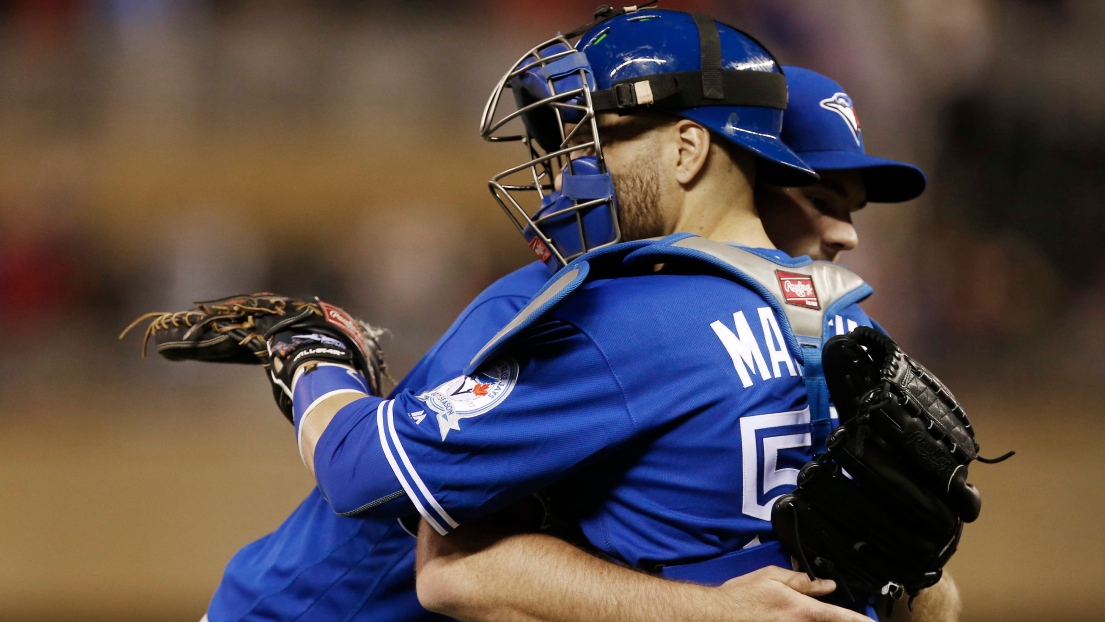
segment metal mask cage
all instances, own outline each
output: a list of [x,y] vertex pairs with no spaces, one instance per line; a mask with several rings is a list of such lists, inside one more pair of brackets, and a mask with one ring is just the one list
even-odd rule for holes
[[[500,206],[523,235],[529,230],[535,235],[530,244],[544,261],[537,239],[561,266],[589,251],[614,244],[622,239],[613,197],[577,201],[571,206],[546,214],[537,215],[555,191],[555,178],[564,170],[574,175],[573,159],[582,155],[594,155],[601,175],[609,173],[603,157],[587,69],[582,67],[575,70],[581,86],[559,92],[552,76],[545,80],[549,96],[504,111],[502,95],[507,90],[513,91],[512,82],[529,72],[581,52],[575,49],[565,35],[559,35],[532,48],[517,61],[495,86],[482,114],[480,133],[485,140],[492,142],[521,142],[528,151],[528,161],[496,174],[489,182],[489,189]],[[546,106],[553,114],[559,145],[546,150],[525,126],[524,117]],[[590,245],[584,224],[584,213],[605,203],[615,232],[612,241]],[[574,217],[580,243],[578,252],[567,253],[542,227],[554,219],[560,222],[570,216]],[[569,130],[565,115],[569,114],[581,117]],[[513,133],[518,124],[522,125],[520,133]],[[545,56],[541,53],[563,47]]]

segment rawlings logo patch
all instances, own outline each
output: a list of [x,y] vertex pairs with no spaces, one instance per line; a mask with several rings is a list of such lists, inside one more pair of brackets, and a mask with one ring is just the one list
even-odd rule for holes
[[354,344],[360,349],[364,356],[368,357],[370,350],[358,322],[347,313],[341,309],[324,302],[319,301],[320,306],[323,311],[325,320],[336,327],[352,339]]
[[816,290],[811,276],[783,271],[777,269],[776,272],[785,302],[790,305],[816,310],[820,310],[820,305]]
[[461,419],[473,418],[484,414],[503,402],[515,386],[519,372],[519,365],[512,359],[504,359],[484,365],[472,376],[460,376],[442,384],[430,391],[416,396],[436,413],[442,440],[445,440],[450,431],[459,431]]
[[539,237],[534,237],[529,243],[529,245],[541,262],[547,262],[551,257],[551,253],[543,241]]
[[914,431],[908,435],[906,439],[907,445],[913,449],[915,460],[929,472],[936,472],[953,473],[959,465],[936,442],[932,441],[931,437],[920,431]]

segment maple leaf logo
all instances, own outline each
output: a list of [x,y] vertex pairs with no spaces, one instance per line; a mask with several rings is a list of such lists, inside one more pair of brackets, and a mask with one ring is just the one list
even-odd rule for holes
[[482,397],[487,396],[490,387],[490,383],[477,383],[472,389],[473,395]]

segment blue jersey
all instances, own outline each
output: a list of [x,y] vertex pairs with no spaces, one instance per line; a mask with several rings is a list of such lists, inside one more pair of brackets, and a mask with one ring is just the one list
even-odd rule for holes
[[[303,451],[330,503],[340,512],[362,512],[387,518],[406,511],[409,503],[441,534],[549,487],[571,489],[569,512],[591,544],[613,559],[647,570],[720,558],[771,539],[770,510],[773,500],[793,488],[799,468],[811,459],[818,413],[811,412],[802,366],[807,357],[798,337],[814,328],[820,336],[830,315],[840,314],[842,322],[870,323],[854,303],[870,289],[841,287],[851,273],[832,264],[795,260],[779,253],[742,251],[771,272],[770,279],[694,265],[684,269],[671,247],[687,236],[658,243],[630,243],[598,252],[568,266],[465,369],[446,382],[396,393],[389,399],[362,396],[328,409],[326,396],[347,391],[349,377],[342,369],[321,367],[296,385],[297,426]],[[649,260],[656,248],[669,253],[662,260]]]
[[[414,540],[395,519],[363,519],[338,516],[316,488],[275,532],[241,549],[230,561],[207,612],[211,622],[275,620],[328,621],[353,620],[425,621],[446,619],[423,610],[416,598],[414,580]],[[525,305],[550,277],[544,265],[535,262],[499,280],[475,299],[427,354],[401,382],[395,391],[443,382],[450,374],[470,361],[477,351]]]

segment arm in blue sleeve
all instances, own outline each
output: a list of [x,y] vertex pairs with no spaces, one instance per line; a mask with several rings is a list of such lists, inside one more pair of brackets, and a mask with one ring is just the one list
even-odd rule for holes
[[443,535],[463,523],[511,505],[571,474],[633,437],[637,432],[619,383],[601,350],[583,333],[562,325],[559,330],[543,330],[537,340],[513,351],[524,356],[495,358],[470,376],[459,375],[428,391],[396,393],[391,400],[354,400],[341,409],[318,440],[313,459],[317,481],[337,511],[384,511],[388,494],[404,494],[432,528]]
[[338,513],[385,517],[406,515],[412,505],[435,530],[444,534],[461,524],[515,503],[574,472],[635,435],[636,429],[619,383],[600,348],[587,335],[567,325],[539,330],[537,338],[514,351],[525,355],[490,361],[470,376],[459,375],[430,390],[398,392],[389,400],[368,396],[347,367],[323,365],[297,379],[292,393],[301,452],[325,497]]
[[[339,514],[390,518],[412,514],[416,509],[406,495],[398,477],[399,469],[389,462],[378,439],[377,409],[382,400],[368,396],[363,377],[347,367],[318,367],[308,375],[298,375],[294,383],[294,414],[302,459],[317,481],[324,495]],[[393,396],[402,395],[405,389],[420,389],[431,379],[443,380],[467,363],[478,349],[525,304],[527,297],[516,295],[500,295],[477,301],[467,309],[439,342],[393,392]],[[323,432],[328,431],[344,438],[331,455],[316,459],[316,449]],[[351,446],[357,447],[356,451],[345,449]]]
[[[301,458],[314,476],[323,494],[337,513],[344,515],[361,515],[393,518],[411,513],[412,509],[404,499],[405,493],[382,451],[376,430],[377,414],[386,401],[368,394],[366,381],[358,371],[344,365],[324,363],[298,374],[293,383],[293,412]],[[316,450],[325,431],[339,435],[344,441],[319,455]]]

